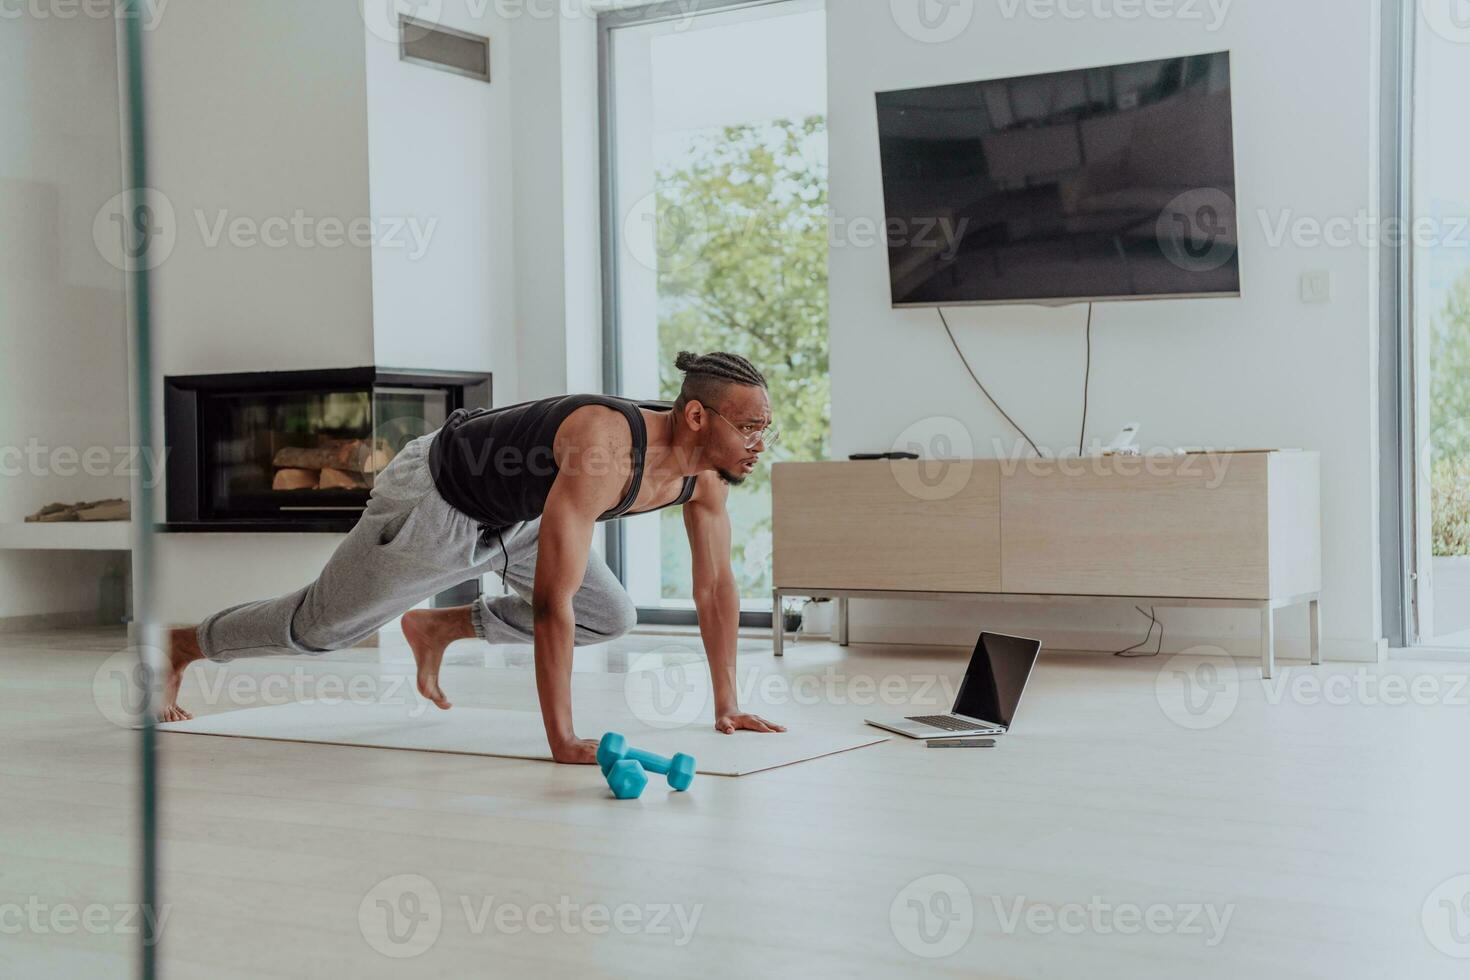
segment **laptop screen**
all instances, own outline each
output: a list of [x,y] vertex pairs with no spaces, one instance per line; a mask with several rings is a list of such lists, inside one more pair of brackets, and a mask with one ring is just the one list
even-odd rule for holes
[[990,633],[982,633],[958,692],[954,708],[955,713],[1010,727],[1040,645],[1038,641]]

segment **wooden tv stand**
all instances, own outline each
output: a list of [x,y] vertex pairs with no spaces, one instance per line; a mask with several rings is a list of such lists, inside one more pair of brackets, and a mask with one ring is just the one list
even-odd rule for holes
[[[1117,598],[1159,606],[1244,607],[1260,610],[1262,676],[1273,675],[1275,655],[1273,612],[1290,605],[1309,604],[1311,663],[1320,663],[1320,457],[1316,452],[1275,451],[1152,456],[1011,460],[978,459],[787,462],[773,465],[773,607],[778,625],[783,595],[837,598],[834,636],[846,644],[848,598],[981,598],[1089,602]],[[773,629],[775,655],[783,653],[783,630]]]

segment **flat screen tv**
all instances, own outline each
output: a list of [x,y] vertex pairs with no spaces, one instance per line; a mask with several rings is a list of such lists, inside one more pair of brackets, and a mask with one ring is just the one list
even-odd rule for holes
[[1003,303],[1060,304],[1095,300],[1236,296],[1240,293],[1229,53],[1219,53],[880,93],[876,94],[892,303],[897,306]]

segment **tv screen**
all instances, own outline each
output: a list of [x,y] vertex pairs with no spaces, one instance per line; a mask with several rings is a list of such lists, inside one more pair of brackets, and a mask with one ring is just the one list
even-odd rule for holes
[[896,306],[992,303],[1055,303],[1128,298],[1240,295],[1229,54],[1218,53],[876,94],[892,302]]

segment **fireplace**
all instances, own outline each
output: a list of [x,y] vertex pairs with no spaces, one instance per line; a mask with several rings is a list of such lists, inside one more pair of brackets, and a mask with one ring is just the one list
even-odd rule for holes
[[456,408],[490,407],[491,375],[369,368],[179,376],[165,377],[165,438],[167,449],[166,531],[349,531],[364,510],[374,478],[409,440],[437,429]]

